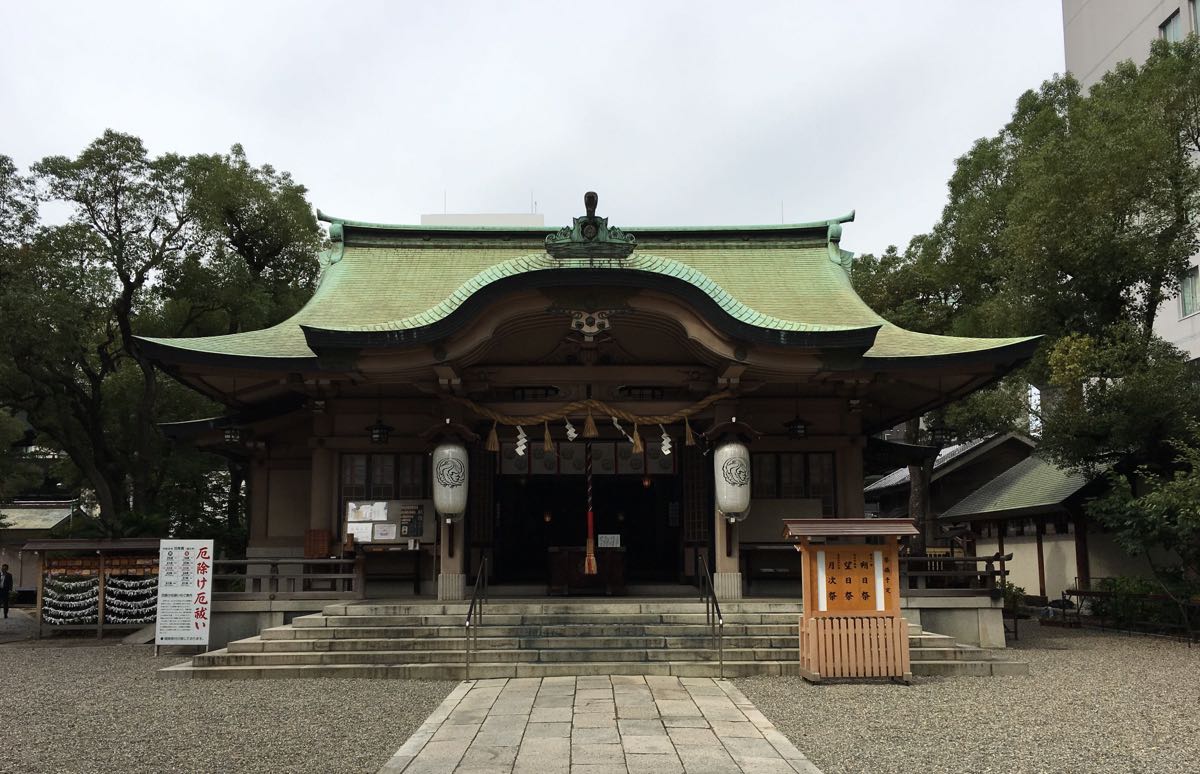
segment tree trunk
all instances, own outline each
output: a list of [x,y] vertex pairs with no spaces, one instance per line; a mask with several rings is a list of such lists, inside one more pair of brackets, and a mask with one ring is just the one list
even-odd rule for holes
[[[915,520],[922,533],[915,542],[917,547],[923,549],[932,544],[937,534],[937,526],[934,522],[930,499],[930,485],[934,460],[930,459],[918,464],[912,464],[908,466],[910,481],[909,508],[909,517]],[[920,443],[920,418],[907,421],[905,428],[905,442],[913,444]]]

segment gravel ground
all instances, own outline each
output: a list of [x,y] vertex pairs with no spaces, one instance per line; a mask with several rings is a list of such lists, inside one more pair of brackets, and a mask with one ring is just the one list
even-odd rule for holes
[[1032,623],[1021,627],[1021,639],[1012,653],[1031,664],[1029,677],[960,678],[917,678],[913,685],[848,683],[811,686],[799,678],[745,678],[734,681],[770,720],[827,774],[878,772],[970,772],[977,774],[996,772],[1196,772],[1200,767],[1200,733],[1195,722],[1200,706],[1200,647],[1154,638],[1044,627]]
[[456,683],[388,680],[330,679],[239,681],[164,680],[154,677],[155,669],[185,660],[181,655],[164,655],[155,661],[152,646],[93,645],[82,639],[57,638],[37,644],[28,642],[0,645],[0,707],[6,739],[0,747],[0,772],[40,773],[95,772],[376,772],[427,717]]

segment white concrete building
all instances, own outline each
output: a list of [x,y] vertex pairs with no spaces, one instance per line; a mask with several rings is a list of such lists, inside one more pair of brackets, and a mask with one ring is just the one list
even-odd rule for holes
[[[1145,60],[1155,39],[1182,40],[1187,34],[1200,34],[1200,0],[1062,0],[1066,68],[1078,79],[1085,90],[1091,87],[1119,62],[1129,59],[1139,64]],[[1192,359],[1200,357],[1200,256],[1193,256],[1180,295],[1164,302],[1157,315],[1155,326],[1157,333],[1189,354]]]

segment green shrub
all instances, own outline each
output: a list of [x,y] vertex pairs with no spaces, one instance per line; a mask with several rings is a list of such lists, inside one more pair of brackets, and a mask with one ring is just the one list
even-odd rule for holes
[[1009,611],[1018,613],[1024,604],[1026,593],[1025,589],[1005,580],[1002,586],[1004,604],[1004,608]]

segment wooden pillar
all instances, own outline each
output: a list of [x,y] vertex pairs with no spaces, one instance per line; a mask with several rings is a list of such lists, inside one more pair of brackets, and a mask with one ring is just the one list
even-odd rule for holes
[[716,560],[713,569],[713,583],[719,599],[740,599],[742,595],[742,578],[740,570],[740,554],[737,524],[732,524],[714,507],[714,526],[713,535]]
[[836,516],[841,518],[850,517],[862,518],[865,512],[863,451],[865,446],[865,437],[855,437],[851,446],[838,448],[835,454]]
[[1043,539],[1045,524],[1045,520],[1038,520],[1035,525],[1039,589],[1039,595],[1046,598],[1046,586],[1043,543]]
[[309,528],[316,530],[330,530],[334,521],[333,507],[332,452],[324,448],[313,448],[311,457],[310,510]]
[[1090,569],[1088,543],[1088,521],[1087,516],[1079,512],[1074,512],[1072,516],[1075,526],[1074,531],[1077,572],[1077,585],[1082,589],[1090,589]]
[[[1001,557],[1005,555],[1005,551],[1004,540],[1006,523],[1001,521],[996,521],[995,526],[997,531],[998,543],[998,553]],[[1002,583],[1007,582],[1007,577],[1004,573],[1006,569],[1006,563],[1004,559],[1000,559],[999,563],[999,567],[1001,574],[1000,578]]]
[[37,626],[35,639],[41,639],[43,620],[43,603],[44,581],[46,566],[46,551],[37,551],[38,561],[38,569],[36,587],[36,604]]
[[247,482],[248,488],[248,501],[249,535],[251,544],[264,540],[268,537],[269,517],[269,477],[270,473],[265,459],[255,459],[251,464]]
[[104,631],[105,605],[106,569],[106,562],[104,553],[99,553],[97,569],[98,592],[97,609],[98,616],[97,625],[97,637],[102,639]]
[[464,599],[466,595],[466,580],[464,556],[464,531],[462,521],[449,524],[439,516],[439,555],[438,600],[453,600]]

